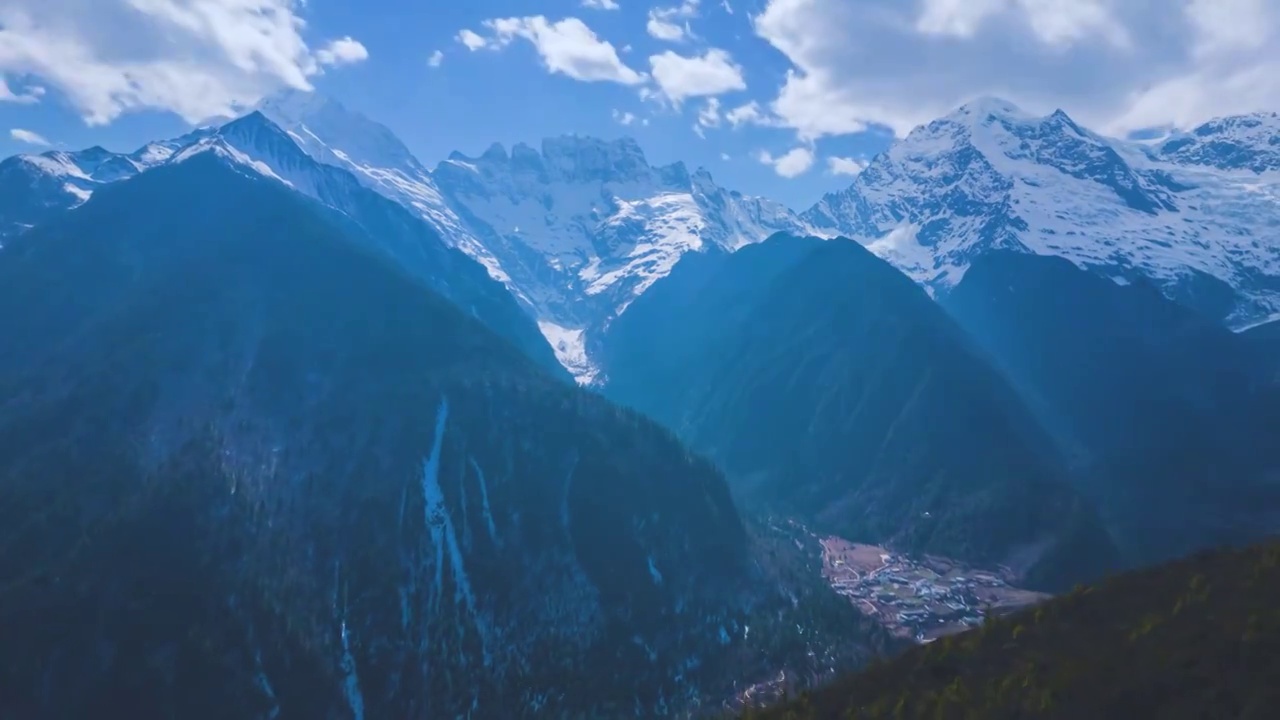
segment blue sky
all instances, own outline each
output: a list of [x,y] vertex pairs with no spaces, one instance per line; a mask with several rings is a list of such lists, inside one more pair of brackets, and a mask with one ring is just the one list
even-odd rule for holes
[[390,126],[426,164],[433,164],[454,150],[476,155],[493,142],[529,142],[562,133],[636,137],[655,164],[678,160],[710,169],[722,185],[804,207],[828,190],[846,186],[860,163],[892,139],[978,95],[999,95],[1038,113],[1061,107],[1092,128],[1117,135],[1145,128],[1188,127],[1219,114],[1280,109],[1280,4],[1272,0],[493,0],[7,0],[0,7],[0,155],[39,149],[41,139],[56,146],[131,149],[152,138],[176,135],[203,117],[233,113],[279,87],[313,87]]

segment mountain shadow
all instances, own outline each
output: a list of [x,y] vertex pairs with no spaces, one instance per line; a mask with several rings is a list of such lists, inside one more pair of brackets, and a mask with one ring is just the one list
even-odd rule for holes
[[975,262],[943,304],[1003,368],[1059,442],[1075,458],[1077,486],[1097,504],[1131,563],[1152,563],[1228,543],[1247,543],[1280,532],[1280,389],[1269,378],[1274,356],[1202,315],[1167,299],[1149,283],[1121,285],[1086,271],[1061,258],[1012,253],[994,253]]
[[1253,344],[1257,352],[1264,354],[1267,366],[1270,370],[1270,382],[1280,387],[1280,320],[1273,321],[1251,328],[1240,335]]
[[985,626],[920,647],[774,709],[747,713],[742,720],[797,720],[919,718],[1009,720],[1030,718],[1120,720],[1130,718],[1256,720],[1272,717],[1280,696],[1280,580],[1280,542],[1274,540],[1246,549],[1208,552],[1170,564],[1114,577],[1014,615],[986,621]]
[[1113,562],[1113,548],[1090,508],[1067,484],[1061,459],[1016,395],[957,326],[917,285],[856,243],[779,235],[730,255],[690,256],[628,309],[609,331],[603,354],[607,396],[656,418],[720,464],[744,501],[798,515],[821,529],[857,541],[888,543],[904,551],[948,555],[976,563],[1006,564],[1033,586],[1054,589],[1097,574]]
[[652,422],[552,377],[507,342],[368,246],[348,220],[285,187],[206,152],[98,191],[85,205],[16,238],[0,261],[0,546],[0,716],[169,718],[558,717],[668,716],[717,701],[762,667],[849,667],[867,655],[870,629],[842,602],[818,615],[784,554],[763,563],[717,471]]

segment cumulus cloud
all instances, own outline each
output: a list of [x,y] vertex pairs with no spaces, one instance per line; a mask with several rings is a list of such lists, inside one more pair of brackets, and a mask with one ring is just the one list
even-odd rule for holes
[[[456,36],[456,40],[472,51],[479,50],[490,46],[489,41],[477,33],[469,29],[460,30]],[[496,42],[493,47],[497,47]]]
[[677,105],[686,98],[712,96],[745,89],[746,85],[741,66],[734,62],[729,53],[719,48],[710,48],[700,55],[683,56],[669,50],[649,58],[652,76],[662,97]]
[[646,77],[623,63],[616,48],[609,42],[601,39],[580,19],[569,17],[552,23],[543,16],[530,16],[486,20],[483,24],[492,34],[488,38],[469,30],[462,30],[457,39],[472,50],[504,48],[518,38],[532,44],[548,72],[563,74],[576,80],[588,82],[612,82],[627,85],[638,85],[646,82]]
[[615,108],[612,112],[612,118],[621,125],[628,126],[633,124],[637,119],[635,115],[628,111],[620,111]]
[[[302,0],[16,0],[6,0],[0,4],[0,76],[32,77],[42,86],[57,90],[92,125],[106,124],[123,113],[142,109],[169,110],[192,122],[218,116],[232,115],[280,88],[312,89],[310,79],[329,67],[365,60],[368,51],[353,38],[342,38],[313,49],[304,37],[305,23],[299,12],[305,5]],[[0,98],[14,94],[7,86],[0,90]]]
[[315,52],[316,59],[320,64],[336,66],[354,64],[368,59],[369,55],[366,46],[348,36],[332,41]]
[[620,7],[616,0],[581,0],[581,6],[589,9],[610,10],[618,10]]
[[684,40],[688,36],[686,26],[658,18],[651,10],[646,26],[646,32],[656,39],[673,42]]
[[16,141],[27,144],[44,147],[52,145],[48,140],[38,133],[29,130],[18,128],[12,128],[9,133],[11,138]]
[[1280,108],[1280,4],[1272,0],[853,0],[770,0],[753,22],[755,32],[788,58],[792,66],[762,120],[793,128],[803,140],[856,132],[873,123],[885,125],[901,135],[979,95],[1002,96],[1036,113],[1062,107],[1086,124],[1114,133],[1164,126],[1188,127],[1218,115]]
[[757,159],[764,164],[772,166],[777,174],[785,178],[793,178],[805,173],[812,167],[815,159],[813,151],[805,146],[799,146],[782,155],[776,157],[766,151],[762,151],[757,155]]
[[861,159],[855,158],[835,156],[827,157],[828,172],[833,175],[840,175],[855,176],[861,173],[868,165],[867,161]]
[[443,52],[440,50],[435,50],[428,58],[427,63],[430,68],[439,68],[443,62],[444,56]]

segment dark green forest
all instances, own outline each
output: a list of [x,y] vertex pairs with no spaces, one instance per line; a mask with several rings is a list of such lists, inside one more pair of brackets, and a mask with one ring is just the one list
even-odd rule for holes
[[1163,720],[1262,720],[1275,717],[1280,687],[1280,539],[1243,549],[1206,552],[1166,565],[1115,576],[1018,613],[986,622],[983,627],[918,647],[772,709],[748,711],[741,720],[1018,720],[1026,718],[1112,720],[1159,718]]

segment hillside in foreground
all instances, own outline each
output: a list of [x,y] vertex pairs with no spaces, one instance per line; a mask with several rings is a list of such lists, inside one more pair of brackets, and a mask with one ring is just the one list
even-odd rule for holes
[[845,678],[783,706],[749,713],[743,719],[772,720],[915,718],[1003,720],[1017,718],[1159,718],[1163,720],[1225,718],[1248,720],[1272,717],[1280,691],[1280,563],[1280,539],[1246,549],[1205,553],[1152,569],[1117,576],[1008,617],[989,621],[981,628],[929,644]]

